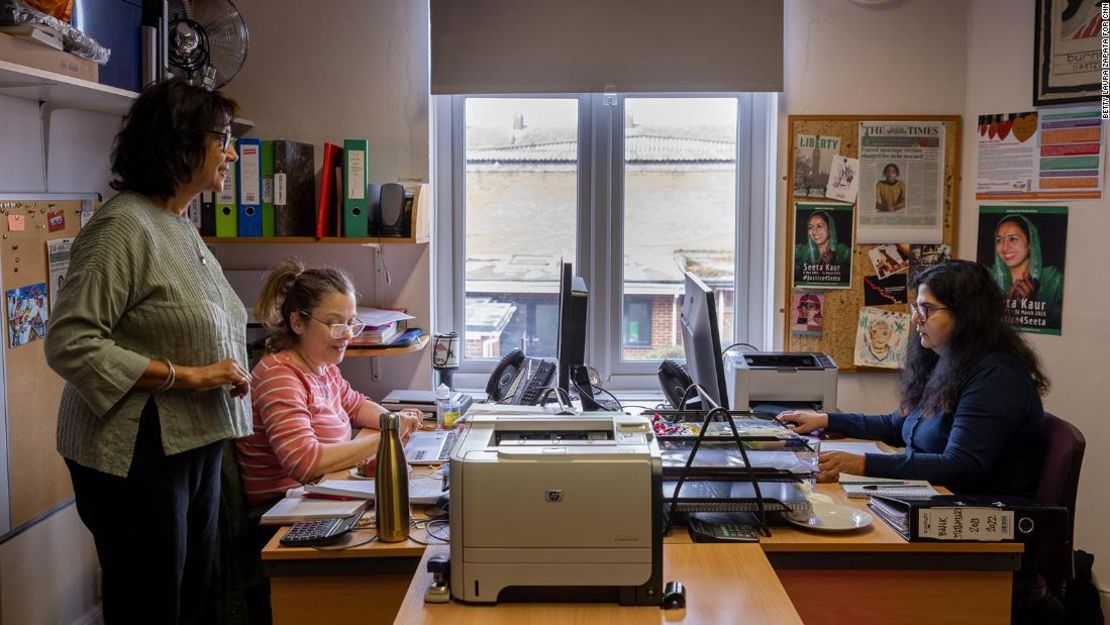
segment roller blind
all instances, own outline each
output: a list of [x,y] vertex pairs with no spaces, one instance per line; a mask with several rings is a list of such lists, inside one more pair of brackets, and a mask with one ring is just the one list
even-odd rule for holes
[[431,0],[431,90],[433,94],[591,93],[613,88],[619,92],[742,92],[781,91],[783,83],[783,0]]

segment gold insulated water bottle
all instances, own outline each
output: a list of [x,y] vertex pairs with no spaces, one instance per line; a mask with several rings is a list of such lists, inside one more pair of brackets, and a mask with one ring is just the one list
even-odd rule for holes
[[379,540],[386,542],[399,542],[408,539],[411,520],[411,511],[409,502],[407,465],[400,436],[400,416],[392,412],[380,416],[381,439],[376,461],[375,480],[376,502],[375,507],[376,523]]

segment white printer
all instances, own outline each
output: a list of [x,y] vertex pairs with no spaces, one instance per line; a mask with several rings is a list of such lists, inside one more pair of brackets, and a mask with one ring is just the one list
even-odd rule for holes
[[725,377],[727,393],[733,410],[751,410],[762,403],[784,408],[803,408],[823,410],[835,410],[837,403],[837,366],[828,354],[816,352],[758,352],[727,355],[725,359]]
[[615,601],[625,605],[658,605],[662,589],[662,544],[661,457],[658,444],[647,418],[605,412],[568,416],[475,415],[470,417],[452,451],[450,469],[450,588],[455,600],[478,603],[519,600],[538,601],[572,598],[577,601]]

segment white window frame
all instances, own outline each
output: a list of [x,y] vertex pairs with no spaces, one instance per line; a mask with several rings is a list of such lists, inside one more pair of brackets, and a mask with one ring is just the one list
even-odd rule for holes
[[[584,277],[590,290],[586,361],[600,373],[608,390],[658,392],[658,361],[622,361],[623,227],[624,103],[626,98],[735,97],[738,101],[736,172],[735,268],[736,284],[734,333],[732,337],[722,337],[723,347],[736,342],[748,343],[767,350],[773,341],[775,196],[777,117],[777,94],[769,93],[633,94],[516,94],[471,96],[482,97],[578,99],[578,194],[575,273]],[[434,331],[465,333],[465,101],[468,96],[432,96],[432,151],[435,210],[432,241]],[[466,390],[483,390],[496,359],[468,360],[460,356],[460,368],[454,377],[456,387]]]

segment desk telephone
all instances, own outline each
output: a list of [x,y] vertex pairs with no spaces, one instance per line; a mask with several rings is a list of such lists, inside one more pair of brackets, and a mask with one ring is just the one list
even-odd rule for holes
[[520,349],[514,349],[501,358],[490,377],[486,387],[486,393],[490,402],[520,405],[538,405],[548,390],[553,386],[552,379],[557,369],[555,363],[543,359],[526,357]]

